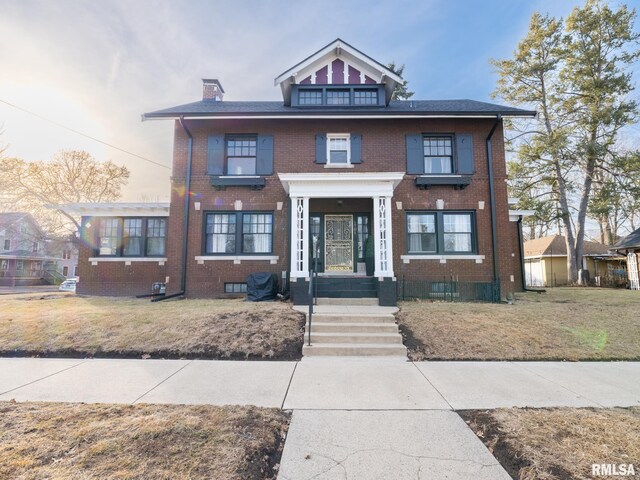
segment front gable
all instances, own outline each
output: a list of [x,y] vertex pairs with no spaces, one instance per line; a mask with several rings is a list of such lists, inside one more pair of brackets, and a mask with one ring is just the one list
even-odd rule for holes
[[385,94],[385,104],[388,104],[396,85],[403,82],[401,77],[387,67],[366,55],[340,39],[336,40],[280,75],[275,79],[274,85],[280,85],[283,95],[285,105],[289,106],[292,102],[291,95],[293,85],[373,85],[377,84],[383,86]]

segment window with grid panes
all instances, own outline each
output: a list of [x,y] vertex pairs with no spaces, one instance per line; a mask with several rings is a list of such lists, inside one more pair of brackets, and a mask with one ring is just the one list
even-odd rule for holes
[[445,174],[453,172],[453,149],[451,136],[427,136],[423,138],[424,156],[424,174]]
[[237,136],[226,138],[226,150],[227,160],[226,175],[256,175],[257,147],[257,138],[254,136]]

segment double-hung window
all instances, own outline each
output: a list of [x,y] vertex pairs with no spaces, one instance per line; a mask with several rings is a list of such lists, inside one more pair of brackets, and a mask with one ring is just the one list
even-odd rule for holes
[[100,219],[98,244],[99,250],[99,254],[105,256],[114,256],[118,254],[119,234],[119,218],[104,218]]
[[143,239],[142,233],[143,221],[141,218],[125,218],[123,225],[123,256],[142,256],[143,247],[142,243]]
[[476,240],[474,212],[454,212],[438,211],[436,212],[407,212],[407,253],[412,254],[470,254],[476,252]]
[[424,174],[449,174],[453,172],[453,149],[451,136],[426,136],[423,138],[424,160]]
[[11,249],[11,241],[10,239],[6,239],[5,238],[3,247],[5,251],[7,251]]
[[437,253],[436,215],[433,213],[410,213],[407,216],[408,252],[409,253]]
[[327,134],[327,165],[346,165],[350,164],[350,134]]
[[164,256],[166,249],[165,241],[166,235],[166,219],[162,218],[147,218],[146,243],[146,256]]
[[230,254],[235,255],[270,254],[273,249],[273,214],[261,212],[211,212],[206,214],[205,225],[205,254]]
[[230,136],[226,138],[226,156],[227,160],[226,167],[226,174],[233,176],[251,176],[256,175],[257,157],[257,138],[254,136]]

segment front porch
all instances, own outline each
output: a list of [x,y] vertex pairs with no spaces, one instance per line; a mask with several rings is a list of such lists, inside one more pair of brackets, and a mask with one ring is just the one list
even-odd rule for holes
[[291,229],[290,233],[291,257],[290,284],[293,304],[307,304],[309,300],[309,281],[314,272],[318,274],[317,296],[333,298],[379,298],[379,305],[396,305],[396,280],[393,269],[393,248],[391,214],[391,201],[394,189],[405,175],[401,172],[379,173],[329,173],[279,174],[284,187],[291,199]]

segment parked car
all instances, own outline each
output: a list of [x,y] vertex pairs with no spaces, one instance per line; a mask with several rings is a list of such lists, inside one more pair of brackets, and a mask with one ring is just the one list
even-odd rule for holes
[[69,278],[71,279],[67,279],[61,283],[59,287],[59,291],[68,292],[73,292],[75,293],[78,280],[74,278]]

